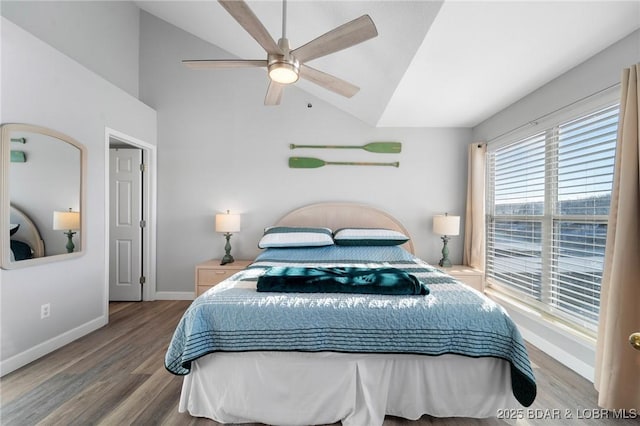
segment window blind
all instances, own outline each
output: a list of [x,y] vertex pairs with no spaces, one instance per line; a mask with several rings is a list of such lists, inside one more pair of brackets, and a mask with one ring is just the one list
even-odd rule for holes
[[487,172],[487,279],[489,284],[509,292],[522,300],[583,327],[594,329],[597,322],[608,218],[614,167],[619,105],[612,105],[546,129],[526,138],[503,145],[489,152]]
[[493,190],[488,192],[490,205],[487,211],[493,212],[487,227],[487,252],[494,255],[487,258],[487,274],[492,277],[529,296],[539,299],[541,292],[540,280],[542,269],[541,257],[542,237],[541,219],[544,208],[545,178],[545,133],[543,132],[502,148],[489,155],[489,168],[492,172],[489,177],[489,185]]
[[552,150],[557,150],[557,160],[550,163],[551,175],[549,192],[553,194],[553,219],[550,272],[550,305],[562,312],[588,323],[596,323],[598,318],[601,279],[604,265],[604,256],[614,168],[619,106],[615,105],[560,125],[550,142]]

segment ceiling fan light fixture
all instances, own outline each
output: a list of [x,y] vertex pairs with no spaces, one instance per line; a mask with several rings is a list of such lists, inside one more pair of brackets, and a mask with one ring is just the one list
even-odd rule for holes
[[271,80],[277,83],[282,84],[290,84],[294,83],[298,80],[299,76],[299,68],[294,64],[283,61],[280,61],[269,64],[268,69],[268,73]]

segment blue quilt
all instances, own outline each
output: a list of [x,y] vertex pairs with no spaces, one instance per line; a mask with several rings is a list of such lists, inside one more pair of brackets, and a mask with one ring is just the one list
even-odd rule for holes
[[[197,298],[184,314],[176,329],[165,358],[165,368],[177,375],[188,374],[193,360],[209,353],[223,351],[321,351],[379,353],[405,353],[429,355],[456,354],[472,357],[496,357],[510,361],[513,394],[522,405],[530,406],[536,395],[536,384],[523,340],[516,326],[502,307],[476,291],[414,257],[399,247],[333,247],[307,249],[270,249],[260,255],[252,265]],[[403,269],[415,276],[430,289],[430,294],[409,296],[324,293],[260,293],[256,291],[256,279],[270,267],[292,265],[310,267],[391,267]]]

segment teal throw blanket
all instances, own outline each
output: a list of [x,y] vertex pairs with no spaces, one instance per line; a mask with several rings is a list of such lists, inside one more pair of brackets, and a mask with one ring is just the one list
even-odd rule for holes
[[395,295],[428,295],[430,290],[413,275],[399,269],[390,267],[382,268],[336,267],[332,268],[322,267],[271,267],[263,275],[258,278],[257,287],[257,292],[310,293],[349,293]]

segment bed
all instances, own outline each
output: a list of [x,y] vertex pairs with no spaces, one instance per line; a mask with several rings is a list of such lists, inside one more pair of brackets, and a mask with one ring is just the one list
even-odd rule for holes
[[[439,417],[466,417],[483,418],[497,416],[498,410],[531,405],[536,396],[536,385],[524,343],[515,325],[501,307],[486,297],[415,257],[411,240],[389,244],[368,240],[365,244],[356,238],[334,245],[308,247],[270,246],[247,268],[197,298],[185,313],[176,329],[165,358],[165,366],[172,373],[185,376],[178,410],[199,417],[206,417],[222,423],[259,423],[285,425],[327,424],[340,422],[344,425],[381,425],[386,414],[415,420],[426,414]],[[290,293],[258,291],[264,279],[276,269],[327,270],[331,272],[345,268],[379,270],[387,267],[416,278],[427,291],[427,295],[298,292]],[[348,203],[320,203],[294,210],[275,224],[276,229],[382,229],[408,236],[406,228],[387,213],[372,207]]]

